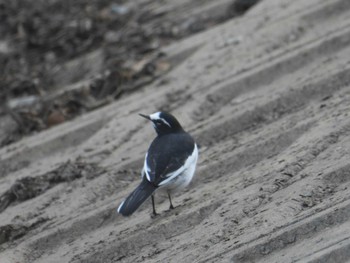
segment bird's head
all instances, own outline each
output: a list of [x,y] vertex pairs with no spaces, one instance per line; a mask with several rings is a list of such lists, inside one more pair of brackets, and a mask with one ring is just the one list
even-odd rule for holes
[[174,116],[168,113],[164,112],[157,112],[150,115],[138,114],[141,116],[151,121],[158,135],[161,135],[171,133],[181,132],[184,130],[183,129],[180,124]]

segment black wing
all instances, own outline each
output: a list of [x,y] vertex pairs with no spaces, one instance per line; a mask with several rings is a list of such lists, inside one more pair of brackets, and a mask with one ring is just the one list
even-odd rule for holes
[[173,172],[177,170],[182,167],[187,159],[192,153],[194,149],[195,144],[193,138],[189,134],[185,133],[177,133],[160,136],[155,139],[152,143],[148,151],[145,162],[144,171],[147,175],[146,175],[150,182],[154,183],[157,186],[164,180]]

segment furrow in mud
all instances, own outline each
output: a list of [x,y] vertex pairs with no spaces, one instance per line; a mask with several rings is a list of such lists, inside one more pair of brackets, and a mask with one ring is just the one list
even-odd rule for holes
[[[215,164],[209,165],[203,172],[201,170],[200,179],[206,182],[211,179],[213,180],[218,178],[222,176],[226,176],[237,172],[241,169],[257,163],[267,158],[270,158],[280,153],[286,149],[309,129],[313,125],[311,124],[302,125],[293,129],[282,132],[275,137],[269,139],[261,143],[256,144],[252,147],[248,147],[241,152],[230,153],[226,156],[225,154],[225,165],[222,165],[222,160]],[[212,175],[215,173],[215,176]]]
[[[322,236],[323,231],[328,231],[329,227],[342,228],[342,224],[346,223],[349,210],[349,202],[348,198],[343,198],[341,192],[348,193],[349,183],[348,175],[349,173],[349,165],[347,164],[323,173],[322,167],[318,168],[316,160],[321,157],[333,154],[338,154],[335,150],[340,143],[346,147],[343,141],[346,140],[349,133],[349,125],[346,125],[341,128],[317,140],[313,146],[304,146],[305,150],[303,155],[296,158],[302,162],[300,164],[290,163],[276,172],[284,175],[284,180],[276,186],[276,176],[269,179],[276,187],[271,187],[274,191],[268,192],[260,191],[257,195],[264,200],[260,205],[253,207],[253,211],[249,211],[254,220],[260,220],[258,214],[263,217],[268,217],[266,213],[272,208],[267,205],[277,200],[280,200],[279,206],[274,214],[278,211],[284,211],[286,218],[300,217],[295,221],[278,227],[244,244],[240,244],[233,247],[231,251],[235,254],[235,250],[243,250],[232,258],[235,262],[258,262],[261,258],[265,258],[264,262],[279,262],[271,259],[279,250],[281,255],[290,252],[290,257],[286,262],[299,262],[290,259],[293,258],[299,258],[294,250],[298,249],[293,247],[299,243],[306,242],[306,244],[313,241],[308,239],[314,239],[319,240],[318,236]],[[346,255],[345,250],[346,244],[342,247],[342,243],[338,245],[331,244],[328,246],[334,246],[339,249],[339,253]],[[251,182],[251,184],[260,184],[259,181],[266,182],[269,177],[263,177]],[[298,225],[314,217],[317,218],[300,228]],[[310,170],[304,175],[297,175],[308,166]],[[268,240],[268,242],[252,246],[258,240]],[[283,233],[275,238],[268,236],[276,232]],[[328,258],[333,252],[326,253],[320,259]],[[325,215],[317,216],[322,211],[329,211]],[[311,256],[305,252],[300,258]],[[312,253],[317,254],[319,250],[315,249]],[[344,201],[345,207],[339,208]],[[289,197],[282,201],[284,195]],[[293,225],[297,225],[297,227],[290,230]],[[292,209],[292,214],[286,211]],[[342,214],[337,214],[340,209]],[[338,244],[335,238],[334,244]],[[220,257],[219,253],[214,257]],[[311,209],[316,206],[318,209]],[[262,186],[261,191],[266,186]],[[333,214],[333,210],[338,212]],[[229,228],[228,224],[224,228]],[[254,219],[255,214],[258,218]],[[310,209],[310,213],[306,213]],[[309,176],[310,171],[313,171]]]
[[[263,232],[256,238],[254,238],[245,243],[240,243],[232,248],[228,251],[216,254],[213,258],[223,257],[238,262],[280,262],[274,260],[274,256],[279,259],[285,255],[285,262],[298,262],[309,258],[313,259],[315,257],[324,262],[328,257],[334,253],[333,249],[338,249],[340,254],[335,255],[346,255],[345,248],[349,245],[341,241],[349,239],[349,235],[341,231],[342,228],[347,228],[350,209],[349,198],[342,198],[338,201],[330,203],[327,201],[330,196],[336,201],[335,195],[340,191],[339,187],[346,190],[350,186],[347,178],[349,165],[346,165],[323,175],[324,184],[317,178],[317,174],[313,176],[316,183],[317,181],[321,186],[314,185],[313,194],[322,194],[317,198],[322,198],[325,203],[324,205],[319,205],[317,209],[311,209],[310,212],[299,215],[290,220],[287,224],[279,226],[270,231]],[[329,239],[322,245],[317,244],[327,235],[323,232],[332,232],[332,228],[335,233],[335,237]],[[311,186],[310,181],[302,180],[307,182],[299,182],[300,195],[299,197],[303,195],[303,188],[306,184]],[[258,208],[262,216],[268,212],[267,203]],[[298,249],[303,246],[310,246],[309,252],[297,253]],[[331,176],[340,178],[338,183],[328,181]],[[287,208],[292,200],[287,200],[280,205]],[[225,227],[226,231],[231,227],[227,224]],[[328,247],[333,247],[330,251],[326,251]],[[327,191],[323,191],[320,187],[324,189],[328,188]],[[306,205],[303,210],[308,211]],[[338,259],[336,262],[344,262]],[[323,192],[317,193],[318,189]],[[332,189],[328,192],[330,185]],[[277,209],[283,211],[282,207]],[[295,196],[299,196],[296,192]],[[266,200],[270,198],[264,197]],[[319,253],[324,250],[326,252]],[[295,198],[291,195],[290,198]],[[274,200],[274,198],[269,199]]]
[[213,126],[199,134],[197,136],[199,143],[205,145],[211,145],[214,141],[219,142],[240,132],[248,130],[256,125],[267,124],[277,120],[286,115],[300,110],[306,105],[313,100],[319,99],[320,100],[325,97],[330,96],[335,92],[343,88],[346,88],[350,82],[350,77],[348,73],[349,69],[345,69],[334,74],[324,79],[312,84],[306,85],[300,89],[297,89],[287,92],[274,100],[267,103],[265,105],[259,106],[250,111],[247,111],[242,114],[231,119],[227,117],[222,120],[220,124]]
[[[35,138],[39,141],[33,141],[22,146],[20,141],[18,148],[22,148],[21,151],[15,148],[14,152],[8,151],[2,154],[0,162],[0,178],[5,177],[12,172],[25,168],[31,163],[61,151],[69,147],[77,146],[85,141],[99,131],[103,125],[107,120],[103,118],[102,119],[92,120],[87,120],[85,123],[77,125],[61,133],[50,133],[50,131],[45,131],[46,134]],[[40,138],[45,138],[45,141],[40,141]]]
[[[270,84],[279,79],[294,72],[299,69],[305,67],[321,57],[336,53],[349,46],[350,42],[350,35],[348,30],[348,24],[344,28],[338,29],[339,31],[332,34],[336,35],[326,40],[322,39],[321,42],[318,38],[309,48],[310,43],[306,43],[298,48],[303,50],[302,52],[297,52],[294,50],[289,54],[284,54],[274,62],[260,70],[256,64],[252,69],[253,72],[248,72],[242,75],[249,75],[241,77],[237,76],[238,80],[229,80],[220,85],[219,88],[214,88],[213,91],[206,96],[206,100],[200,105],[196,111],[195,118],[201,120],[209,117],[213,115],[222,107],[230,102],[234,98],[242,94]],[[308,48],[304,51],[306,45]]]
[[[299,176],[302,172],[307,166],[312,165],[317,158],[320,154],[326,151],[332,146],[338,143],[340,139],[344,138],[350,134],[350,125],[345,125],[339,130],[325,136],[320,139],[313,145],[308,145],[306,150],[303,155],[298,156],[296,161],[287,164],[277,171],[280,175],[279,177],[275,178],[273,183],[273,187],[266,187],[269,189],[275,189],[272,191],[277,191],[283,189],[296,182],[296,180],[302,180],[304,176]],[[347,170],[347,166],[337,172],[333,172],[326,176],[325,180],[331,181],[334,180],[333,183],[335,183],[340,180],[347,180],[338,174],[342,174],[343,169]]]
[[231,259],[238,262],[255,262],[260,258],[267,255],[295,244],[318,234],[328,228],[342,224],[347,221],[350,214],[350,208],[349,204],[345,204],[343,207],[339,208],[335,211],[331,209],[319,216],[313,216],[310,218],[301,220],[290,225],[284,227],[280,230],[274,230],[275,234],[271,237],[267,238],[267,236],[260,238],[256,241],[250,243],[258,243],[253,245],[248,249],[244,249],[243,251],[235,253],[234,254]]
[[303,16],[302,17],[301,19],[306,21],[310,23],[322,23],[333,18],[342,14],[348,12],[348,11],[350,7],[350,2],[346,0],[340,0],[336,1],[331,1],[327,4],[321,8],[318,9]]
[[[53,251],[67,242],[72,242],[77,239],[78,239],[83,235],[94,231],[99,228],[103,225],[110,223],[115,220],[115,209],[104,209],[104,210],[84,219],[76,220],[78,221],[73,220],[73,222],[71,226],[67,228],[59,228],[55,231],[49,230],[51,228],[45,229],[48,233],[44,236],[32,241],[28,247],[28,251],[32,251],[30,258],[31,262],[34,262],[44,254],[50,253],[50,251]],[[44,250],[41,248],[45,248]],[[71,237],[74,236],[74,238]]]
[[159,219],[158,223],[148,229],[139,230],[133,235],[126,240],[119,240],[113,245],[107,249],[102,248],[101,251],[93,255],[78,262],[115,262],[136,253],[140,249],[153,243],[152,240],[158,240],[158,242],[174,237],[192,229],[215,211],[220,205],[221,201],[213,203],[206,206],[201,207],[197,210],[188,214],[180,215],[180,214],[165,223],[161,223],[162,219]]
[[[348,232],[350,211],[349,134],[350,60],[349,0],[312,0],[308,1],[264,0],[244,16],[202,33],[164,49],[166,55],[164,67],[171,67],[167,74],[148,86],[130,94],[124,93],[115,104],[83,117],[23,140],[1,151],[0,173],[2,194],[0,198],[0,215],[4,222],[0,230],[0,258],[15,258],[14,262],[177,262],[322,262],[345,262],[349,259],[350,237]],[[136,121],[131,115],[141,111],[146,113],[162,109],[172,111],[198,142],[200,153],[196,176],[188,190],[174,195],[176,210],[166,211],[168,204],[163,197],[157,198],[158,217],[150,218],[150,201],[127,219],[116,213],[116,207],[138,182],[144,153],[154,135],[151,126],[144,130],[146,122]],[[94,171],[91,180],[78,172],[70,171],[66,178],[52,179],[50,173],[67,159],[96,163],[105,170],[97,178]],[[193,1],[176,2],[164,1],[168,8],[149,9],[142,19],[155,26],[161,23],[162,17],[177,18],[173,10],[184,11],[180,17],[187,17],[187,9],[196,7]],[[218,4],[208,1],[194,12],[194,17],[213,9],[222,14],[229,1],[223,0]],[[33,195],[23,195],[17,191],[26,188],[27,183],[36,187]],[[113,4],[113,12],[120,12],[120,6]],[[150,15],[156,14],[155,21],[148,21]],[[191,23],[190,17],[182,25]]]

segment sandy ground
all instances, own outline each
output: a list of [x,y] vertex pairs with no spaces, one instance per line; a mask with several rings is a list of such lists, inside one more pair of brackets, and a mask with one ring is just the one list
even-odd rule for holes
[[[350,258],[350,160],[350,2],[346,0],[263,0],[240,18],[234,19],[166,47],[164,51],[174,64],[170,72],[151,84],[104,107],[50,129],[30,136],[0,149],[2,172],[0,179],[0,193],[10,202],[0,213],[0,262],[255,262],[347,262]],[[187,190],[173,198],[176,209],[169,211],[166,197],[158,197],[157,205],[160,215],[152,220],[150,202],[145,203],[132,217],[124,218],[116,213],[117,206],[138,183],[145,151],[155,135],[151,125],[139,117],[138,113],[152,113],[160,109],[171,111],[195,138],[200,147],[200,156],[195,179]],[[22,194],[29,183],[35,191],[29,197]]]

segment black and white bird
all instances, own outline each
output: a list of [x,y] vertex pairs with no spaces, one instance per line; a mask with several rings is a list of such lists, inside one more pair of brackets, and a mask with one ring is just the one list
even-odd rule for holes
[[157,189],[162,189],[167,193],[170,203],[170,209],[174,208],[171,200],[171,196],[174,192],[182,189],[188,185],[192,179],[195,171],[198,155],[198,151],[197,146],[194,140],[182,127],[176,118],[170,114],[165,112],[157,112],[150,115],[139,115],[151,121],[158,136],[153,140],[146,154],[142,171],[142,180],[140,185],[119,205],[118,212],[124,216],[129,216],[139,208],[143,202],[151,196],[152,201],[153,213],[155,216],[157,214],[155,209],[154,194]]

